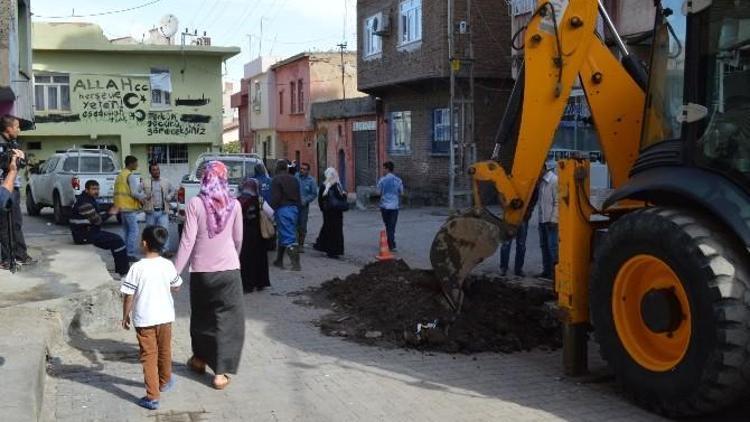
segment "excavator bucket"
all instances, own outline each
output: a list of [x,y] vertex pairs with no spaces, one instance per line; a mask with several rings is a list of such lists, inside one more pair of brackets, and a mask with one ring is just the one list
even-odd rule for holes
[[450,305],[456,313],[460,312],[463,301],[463,289],[465,279],[473,269],[488,257],[493,255],[502,241],[507,237],[508,232],[506,225],[502,220],[485,209],[472,209],[449,218],[440,229],[433,241],[430,253],[430,258],[432,266],[443,293]]

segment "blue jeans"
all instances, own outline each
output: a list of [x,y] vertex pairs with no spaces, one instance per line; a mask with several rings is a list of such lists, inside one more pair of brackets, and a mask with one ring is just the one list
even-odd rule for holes
[[[160,226],[168,230],[169,230],[169,215],[164,211],[154,211],[155,212],[146,213],[145,225],[150,226]],[[168,238],[165,244],[165,249],[169,244]]]
[[279,243],[280,247],[289,247],[297,244],[298,207],[294,206],[284,206],[275,211],[275,218],[277,223],[277,227]]
[[501,247],[500,268],[507,271],[509,264],[511,247],[514,240],[516,244],[515,253],[514,271],[516,275],[521,275],[523,272],[523,268],[525,259],[526,243],[528,228],[528,223],[525,222],[518,226],[518,231],[516,236],[514,239],[504,242]]
[[396,248],[395,235],[395,231],[398,219],[399,209],[387,209],[381,208],[381,215],[386,228],[386,232],[388,241],[388,245],[390,250],[394,250]]
[[138,212],[121,212],[121,217],[123,229],[123,237],[127,250],[127,255],[130,257],[137,257],[140,255],[138,247],[139,241],[139,237]]
[[543,269],[543,274],[550,277],[554,276],[554,267],[558,261],[558,248],[559,240],[557,223],[539,223],[539,229],[540,245],[542,253]]

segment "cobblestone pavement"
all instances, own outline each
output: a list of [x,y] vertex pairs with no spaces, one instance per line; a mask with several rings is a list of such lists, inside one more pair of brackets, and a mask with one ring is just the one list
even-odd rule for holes
[[[240,372],[225,391],[215,391],[210,386],[211,376],[196,376],[187,370],[184,363],[190,355],[188,320],[189,311],[187,285],[177,296],[177,319],[174,330],[173,353],[177,386],[174,392],[162,396],[161,410],[148,412],[133,403],[145,393],[134,333],[117,328],[117,315],[113,316],[111,330],[96,332],[76,332],[68,345],[52,352],[47,379],[44,414],[47,421],[89,421],[365,421],[656,421],[661,419],[634,406],[620,396],[611,380],[586,382],[562,377],[561,353],[537,351],[507,355],[489,353],[467,356],[370,347],[321,335],[312,322],[325,311],[308,306],[305,297],[295,293],[336,276],[344,276],[358,270],[358,262],[372,254],[375,248],[369,240],[376,225],[365,213],[350,213],[347,234],[348,257],[343,260],[330,260],[310,251],[303,257],[303,274],[272,270],[272,290],[246,296],[246,340]],[[401,249],[422,240],[404,234]],[[591,352],[593,372],[602,373],[603,365]],[[311,232],[320,225],[314,216]],[[415,228],[419,233],[430,228]]]

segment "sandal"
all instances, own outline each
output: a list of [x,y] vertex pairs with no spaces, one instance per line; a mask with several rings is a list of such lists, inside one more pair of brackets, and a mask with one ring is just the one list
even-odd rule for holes
[[225,374],[220,375],[225,378],[227,382],[221,383],[216,383],[215,379],[213,382],[213,387],[217,390],[222,390],[226,388],[229,384],[231,380],[229,376]]
[[194,356],[192,356],[187,362],[187,367],[192,371],[199,374],[205,374],[206,370],[206,366],[205,362],[202,361]]

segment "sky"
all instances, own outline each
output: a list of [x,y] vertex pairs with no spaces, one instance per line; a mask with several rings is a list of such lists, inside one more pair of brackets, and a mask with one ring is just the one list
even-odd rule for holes
[[[262,54],[285,58],[304,51],[321,51],[338,50],[337,44],[346,41],[350,50],[356,49],[356,0],[96,0],[32,0],[31,5],[34,21],[71,22],[92,22],[100,25],[110,39],[141,33],[159,24],[160,19],[167,14],[174,14],[179,20],[179,33],[187,29],[192,33],[197,29],[199,34],[208,33],[214,46],[233,46],[242,48],[242,53],[227,61],[226,79],[237,81],[242,78],[243,65],[258,55],[262,44]],[[115,12],[133,7],[131,11]],[[263,28],[261,38],[261,19]]]

